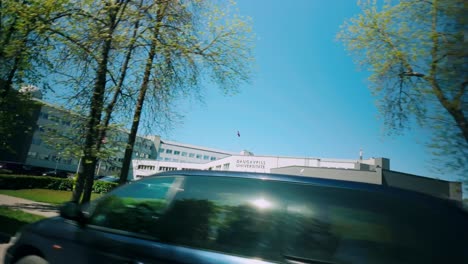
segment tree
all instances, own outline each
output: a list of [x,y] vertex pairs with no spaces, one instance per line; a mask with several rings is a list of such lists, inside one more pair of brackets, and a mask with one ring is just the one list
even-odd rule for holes
[[452,170],[464,176],[468,175],[468,125],[467,121],[468,101],[466,90],[468,68],[466,43],[464,39],[466,34],[466,6],[463,0],[413,0],[385,1],[367,0],[358,3],[363,12],[345,23],[337,36],[356,57],[357,62],[371,70],[370,83],[373,94],[378,97],[378,106],[390,133],[401,133],[416,123],[432,132],[432,138],[428,145],[433,152],[435,160],[443,161],[435,164],[439,169]]
[[[144,69],[137,100],[120,176],[120,185],[126,182],[138,129],[144,109],[144,103],[151,98],[157,98],[161,100],[169,100],[179,94],[195,93],[202,84],[202,79],[207,77],[227,92],[231,91],[237,87],[239,83],[247,81],[249,77],[250,47],[249,25],[241,17],[231,14],[231,6],[218,6],[211,2],[197,1],[154,1],[155,4],[143,9],[148,11],[145,24],[147,30],[143,38],[149,40],[147,56],[142,65]],[[146,93],[151,93],[148,99]]]
[[68,14],[66,7],[67,0],[52,1],[34,0],[28,0],[8,1],[0,0],[0,125],[0,148],[4,151],[8,149],[11,142],[17,138],[18,133],[31,134],[33,131],[31,126],[27,124],[33,118],[32,113],[38,106],[34,101],[17,92],[20,88],[32,83],[37,85],[51,65],[44,51],[50,48],[48,40],[49,36],[47,29],[53,23]]
[[[13,84],[21,84],[29,76],[34,76],[36,81],[48,81],[56,87],[61,87],[61,96],[67,100],[67,109],[84,116],[78,123],[84,124],[85,131],[79,139],[74,138],[69,131],[62,131],[49,127],[49,144],[60,149],[66,146],[65,154],[71,156],[82,152],[83,172],[78,176],[72,199],[83,203],[89,201],[97,162],[109,153],[103,142],[110,130],[112,122],[127,115],[118,111],[132,104],[132,110],[136,109],[132,121],[132,126],[126,151],[127,160],[124,165],[126,177],[140,120],[145,116],[154,117],[148,110],[163,106],[166,111],[170,101],[178,96],[195,92],[200,88],[202,79],[208,77],[227,91],[233,91],[238,83],[248,79],[249,41],[246,33],[248,27],[241,17],[231,16],[231,10],[199,0],[107,0],[103,1],[89,0],[82,1],[60,0],[55,7],[53,1],[0,1],[2,6],[1,13],[0,35],[2,60],[1,71],[2,94],[6,94]],[[73,149],[68,142],[78,143]],[[155,117],[166,116],[167,112]]]
[[[85,131],[82,146],[83,154],[82,159],[83,172],[79,174],[73,193],[72,200],[85,202],[89,201],[93,183],[95,170],[98,161],[102,156],[102,141],[106,136],[105,131],[109,128],[110,113],[113,107],[106,106],[111,92],[115,91],[114,95],[121,92],[108,84],[114,81],[119,77],[113,71],[113,64],[117,64],[116,60],[124,51],[122,43],[126,42],[127,31],[128,27],[121,26],[126,25],[128,14],[132,18],[131,13],[127,12],[128,8],[134,1],[128,0],[118,0],[96,1],[90,0],[88,1],[71,1],[70,8],[75,12],[70,12],[68,16],[52,25],[48,29],[52,37],[51,41],[54,49],[47,53],[54,63],[54,70],[51,78],[56,85],[64,87],[66,91],[64,95],[72,105],[78,106],[74,111],[84,115]],[[102,118],[103,113],[107,113],[103,124]],[[110,103],[117,100],[112,99]]]

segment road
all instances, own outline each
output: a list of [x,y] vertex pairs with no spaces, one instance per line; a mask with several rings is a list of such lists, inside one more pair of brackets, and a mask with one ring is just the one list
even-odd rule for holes
[[[28,213],[35,214],[47,217],[52,217],[58,215],[57,206],[45,203],[41,203],[28,200],[24,199],[0,194],[0,205],[9,208],[14,209],[21,210]],[[3,264],[5,251],[10,244],[0,244],[0,264]]]
[[29,200],[0,194],[0,205],[8,208],[13,209],[21,210],[28,213],[35,214],[47,217],[52,217],[58,215],[58,211],[57,206],[45,203],[36,202]]
[[7,247],[11,245],[9,244],[0,244],[0,263],[2,263],[3,264],[5,251],[6,251]]

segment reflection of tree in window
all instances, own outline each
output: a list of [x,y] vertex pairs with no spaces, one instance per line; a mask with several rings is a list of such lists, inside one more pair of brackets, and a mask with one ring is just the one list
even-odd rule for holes
[[160,200],[125,198],[121,198],[114,196],[108,196],[98,204],[94,211],[93,216],[90,221],[90,224],[115,229],[138,233],[146,235],[152,235],[159,216],[164,209],[166,205],[164,201]]
[[242,255],[262,257],[268,259],[273,259],[278,258],[279,250],[278,228],[280,228],[279,223],[279,213],[274,213],[268,210],[263,211],[249,205],[241,205],[237,206],[227,206],[222,210],[225,211],[224,220],[218,231],[217,244],[221,251]]
[[322,219],[318,218],[321,216],[308,216],[297,214],[288,214],[287,224],[288,228],[283,230],[287,242],[285,246],[289,255],[308,257],[313,259],[326,260],[331,259],[338,245],[338,237],[332,233],[331,225]]
[[211,225],[211,219],[215,212],[215,206],[211,201],[205,200],[185,199],[175,201],[172,205],[161,218],[157,225],[157,235],[160,240],[166,242],[201,247],[206,247],[207,242],[208,243]]

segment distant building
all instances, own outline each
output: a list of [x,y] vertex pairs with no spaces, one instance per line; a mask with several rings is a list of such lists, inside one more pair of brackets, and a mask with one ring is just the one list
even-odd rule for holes
[[[33,90],[32,94],[37,105],[26,122],[28,122],[28,126],[32,128],[33,133],[20,133],[9,142],[9,151],[2,151],[0,158],[0,162],[19,164],[30,169],[37,171],[57,170],[59,171],[76,172],[80,161],[80,154],[76,154],[70,153],[71,145],[75,144],[79,147],[80,141],[84,141],[85,129],[85,120],[82,116],[41,100],[42,96],[38,90]],[[119,175],[124,155],[124,147],[128,137],[128,133],[121,129],[111,129],[107,134],[104,146],[112,148],[115,154],[105,159],[100,160],[96,169],[96,174],[101,175]],[[146,159],[156,159],[158,150],[160,145],[160,136],[152,136],[144,137],[138,136],[134,147],[133,158]],[[70,142],[67,146],[66,141],[60,146],[52,146],[54,142],[53,136],[59,135]]]
[[170,141],[162,140],[158,150],[157,159],[159,161],[175,162],[196,163],[205,163],[228,157],[235,153],[210,148],[197,146],[186,144]]
[[132,161],[132,171],[129,175],[129,179],[134,180],[157,173],[161,171],[184,170],[215,170],[272,173],[286,174],[331,179],[351,181],[390,186],[398,188],[411,190],[443,198],[462,201],[462,184],[459,182],[444,181],[390,170],[390,160],[385,158],[358,159],[354,160],[331,159],[300,157],[256,156],[249,152],[242,152],[242,155],[233,155],[204,163],[195,163],[138,159]]
[[[352,181],[391,186],[420,192],[443,198],[462,201],[462,186],[460,182],[454,182],[439,180],[390,170],[390,160],[385,158],[378,158],[362,159],[362,151],[359,159],[336,159],[301,157],[256,156],[251,152],[244,150],[240,154],[216,149],[163,140],[159,136],[155,136],[137,137],[133,154],[132,167],[128,176],[128,180],[134,180],[163,171],[182,170],[215,170],[291,174],[312,177]],[[80,155],[71,155],[67,152],[70,147],[64,144],[61,149],[53,148],[45,142],[55,133],[61,133],[69,136],[71,141],[80,142],[84,134],[84,119],[80,115],[42,101],[40,92],[34,89],[30,91],[40,104],[34,109],[32,114],[26,121],[34,132],[30,133],[20,133],[10,141],[12,151],[3,151],[0,155],[0,162],[12,162],[33,168],[39,168],[43,170],[58,170],[72,172],[76,172],[80,159]],[[96,175],[118,175],[121,169],[124,153],[124,147],[128,137],[128,132],[120,129],[113,129],[108,132],[104,147],[114,148],[114,154],[107,158],[99,161],[96,170]]]

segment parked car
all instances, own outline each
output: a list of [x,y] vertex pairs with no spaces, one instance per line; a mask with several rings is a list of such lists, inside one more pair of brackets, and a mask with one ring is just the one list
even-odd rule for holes
[[53,177],[66,178],[68,177],[68,173],[63,171],[59,171],[51,170],[53,171],[48,171],[43,173],[42,176],[49,176]]
[[79,263],[303,263],[468,263],[468,214],[457,203],[413,192],[375,185],[288,175],[206,171],[173,171],[154,175],[120,187],[84,206],[68,203],[61,208],[59,217],[46,219],[27,226],[13,240],[13,244],[7,251],[5,263]]
[[113,182],[117,183],[119,180],[120,179],[114,176],[110,175],[108,176],[97,176],[95,179],[95,180],[109,182]]

